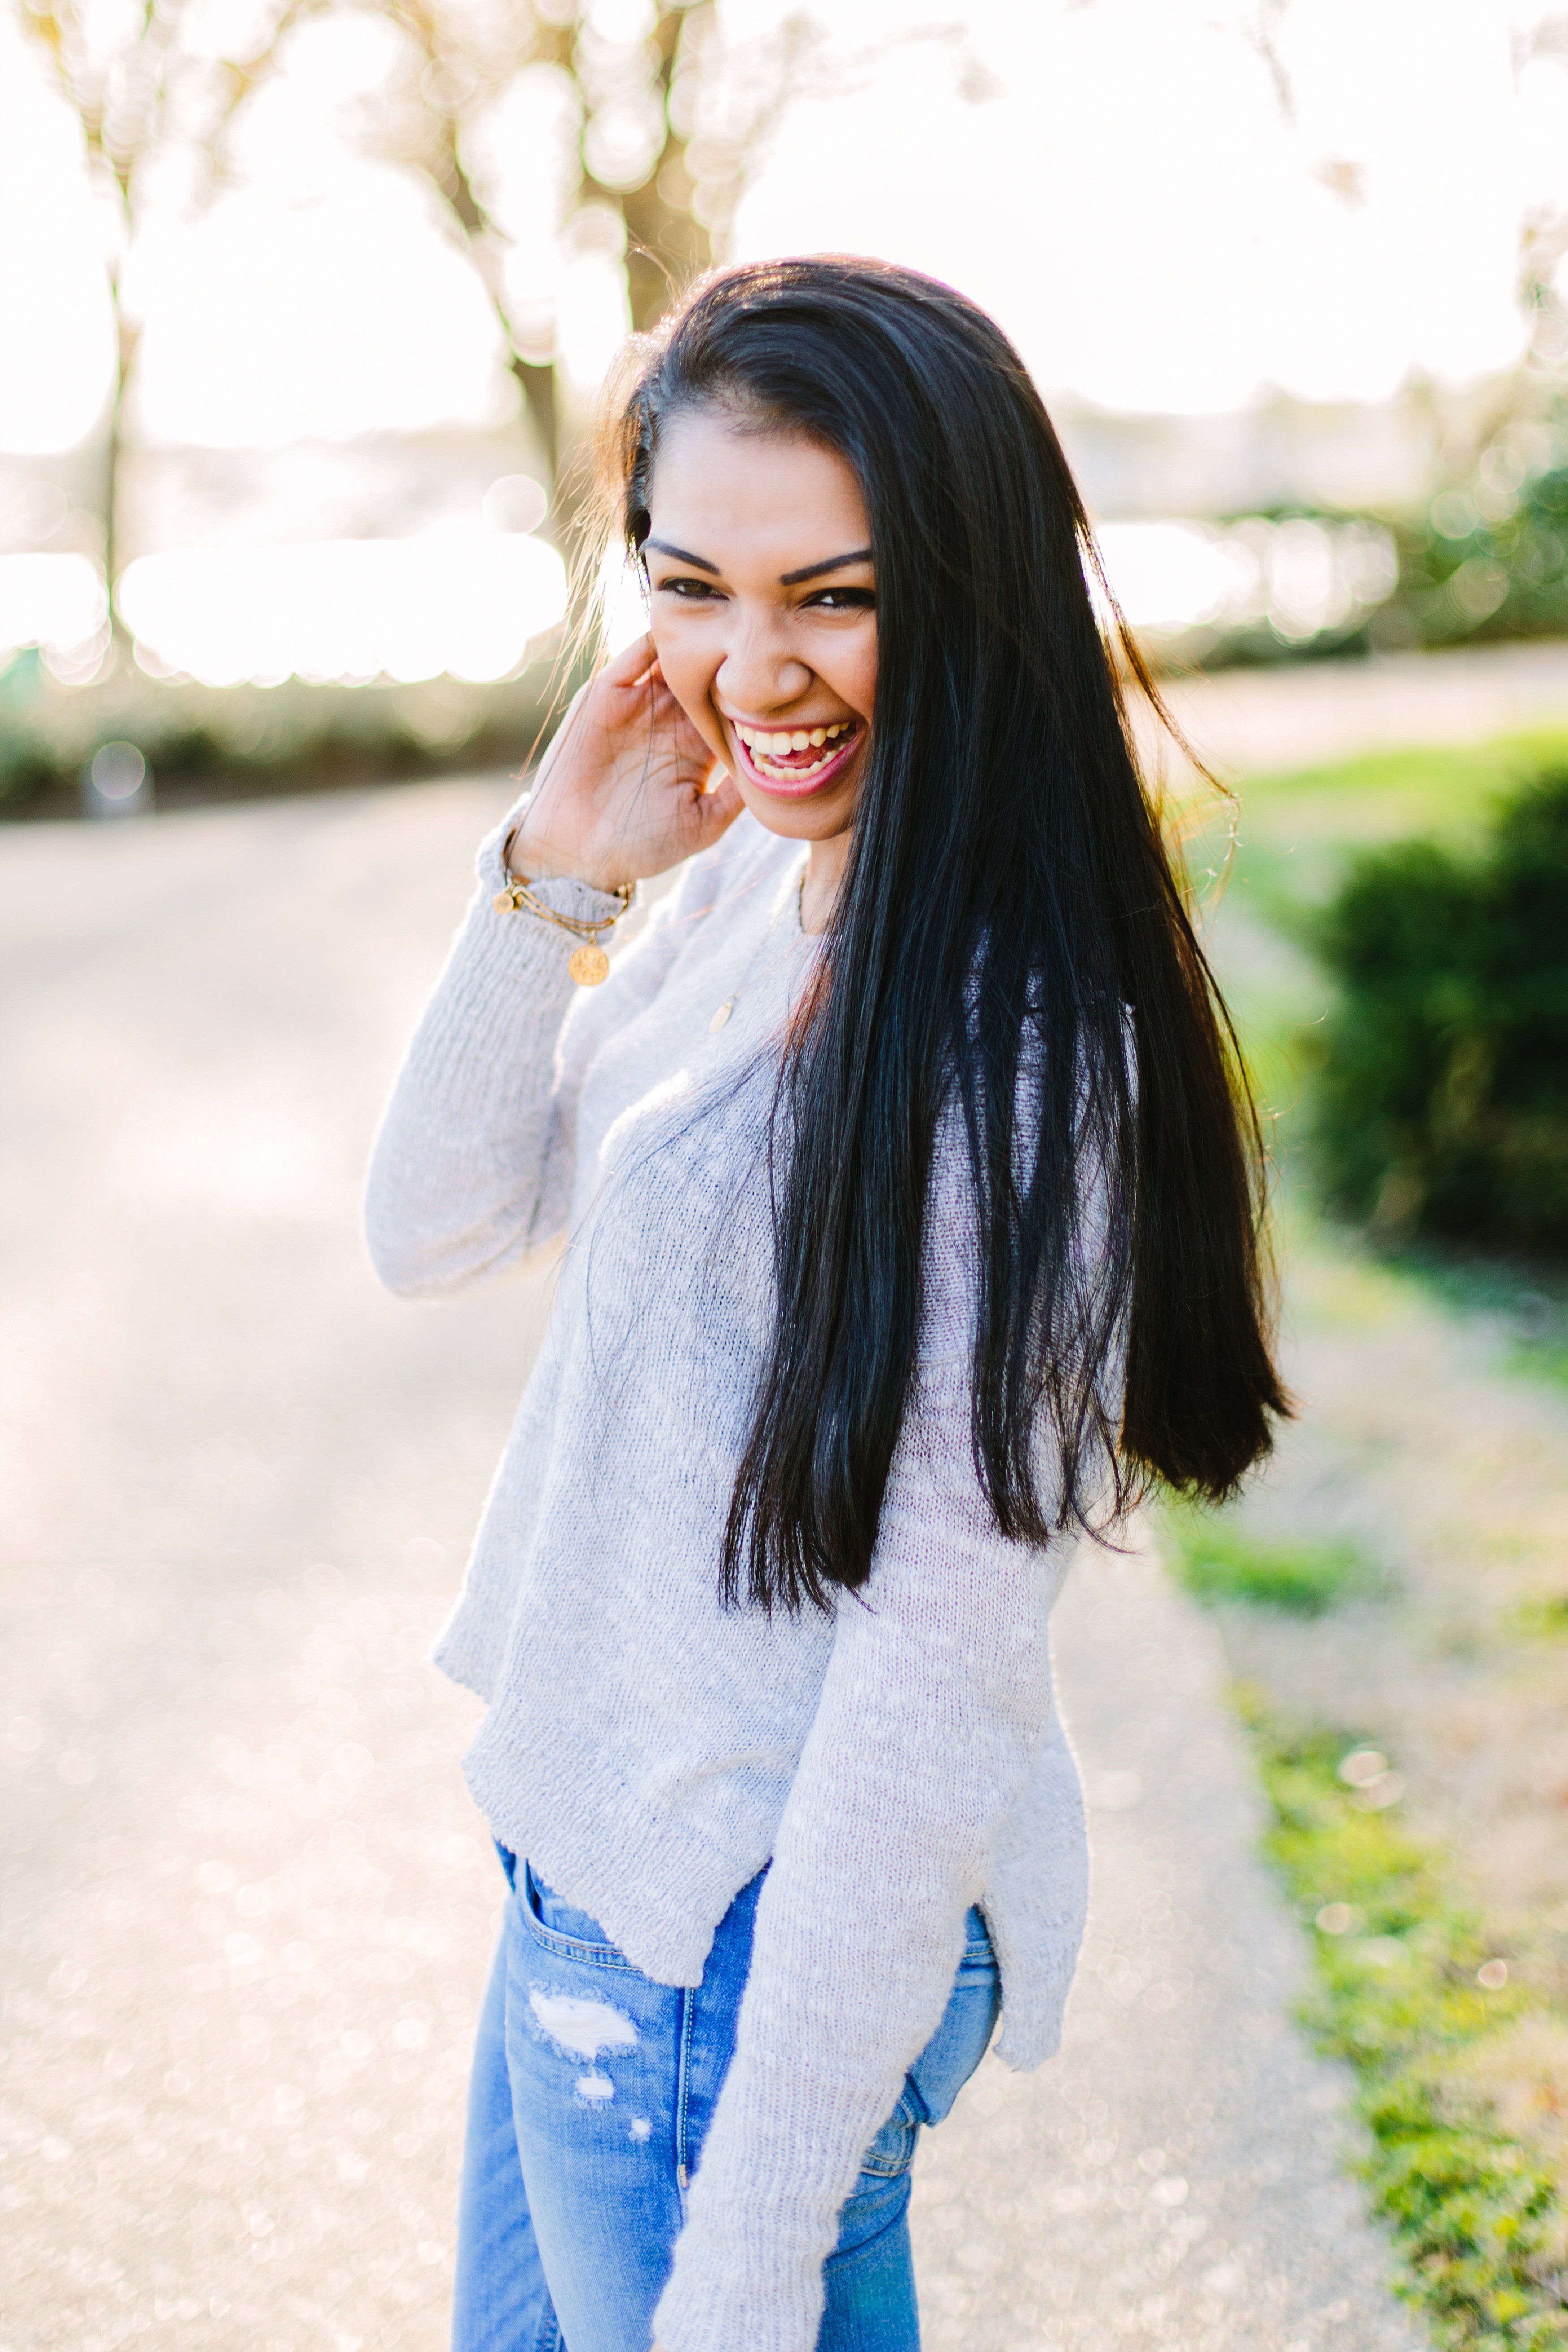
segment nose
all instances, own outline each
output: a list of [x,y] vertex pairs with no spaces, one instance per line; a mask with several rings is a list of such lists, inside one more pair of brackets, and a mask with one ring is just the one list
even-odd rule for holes
[[799,700],[810,687],[814,672],[790,647],[785,635],[769,614],[742,610],[738,599],[715,679],[715,688],[731,708],[759,717]]

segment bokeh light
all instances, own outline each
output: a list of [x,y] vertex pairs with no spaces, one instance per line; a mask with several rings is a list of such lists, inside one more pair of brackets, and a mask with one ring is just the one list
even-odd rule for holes
[[1375,525],[1295,518],[1277,522],[1257,518],[1225,528],[1187,521],[1114,522],[1102,525],[1098,536],[1110,587],[1124,616],[1135,627],[1168,632],[1210,625],[1238,629],[1265,621],[1284,642],[1304,644],[1325,631],[1342,629],[1376,607],[1393,592],[1398,574],[1393,536]]

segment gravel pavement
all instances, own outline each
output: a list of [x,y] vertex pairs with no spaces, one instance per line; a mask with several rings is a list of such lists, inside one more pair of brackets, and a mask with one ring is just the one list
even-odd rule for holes
[[[444,2341],[463,2073],[499,1896],[499,1876],[457,1770],[474,1707],[425,1665],[548,1301],[537,1280],[455,1307],[411,1308],[377,1293],[356,1235],[362,1165],[381,1094],[466,893],[469,847],[508,793],[496,778],[194,813],[117,828],[8,827],[0,837],[1,1297],[0,1788],[0,2352],[100,2352],[134,2340],[234,2352],[437,2352]],[[918,2238],[932,2347],[1381,2352],[1416,2342],[1383,2283],[1386,2258],[1340,2171],[1341,2087],[1287,2022],[1300,1961],[1295,1934],[1252,1856],[1256,1801],[1222,1703],[1209,1632],[1143,1557],[1081,1561],[1061,1611],[1061,1683],[1091,1795],[1096,1861],[1090,1945],[1061,2062],[1026,2080],[989,2063],[921,2159]]]

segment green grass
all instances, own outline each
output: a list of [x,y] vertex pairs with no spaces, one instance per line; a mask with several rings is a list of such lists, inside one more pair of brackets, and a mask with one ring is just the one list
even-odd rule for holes
[[[1292,934],[1299,933],[1306,915],[1328,898],[1350,854],[1420,835],[1456,843],[1477,838],[1501,801],[1541,768],[1568,761],[1568,734],[1553,730],[1505,737],[1477,744],[1382,751],[1339,762],[1249,778],[1240,788],[1236,826],[1237,848],[1228,884],[1249,910]],[[1216,805],[1212,821],[1195,834],[1188,848],[1190,868],[1202,889],[1206,877],[1220,872],[1233,811]]]
[[1568,1341],[1526,1339],[1519,1342],[1508,1351],[1507,1368],[1520,1376],[1568,1389]]
[[1401,2291],[1422,2313],[1438,2343],[1458,2352],[1564,2352],[1568,2318],[1555,2289],[1565,2220],[1551,2176],[1460,2088],[1462,2061],[1523,2015],[1531,1998],[1506,1979],[1438,1853],[1413,1836],[1398,1819],[1397,1786],[1386,1773],[1361,1789],[1347,1784],[1341,1769],[1354,1755],[1363,1775],[1384,1760],[1347,1734],[1290,1732],[1276,1720],[1257,1692],[1238,1694],[1274,1817],[1265,1845],[1313,1943],[1314,1981],[1303,2019],[1321,2047],[1352,2069],[1356,2105],[1370,2139],[1361,2169],[1379,2210],[1392,2226],[1402,2263]]
[[1568,1637],[1568,1595],[1561,1592],[1544,1592],[1531,1596],[1521,1601],[1508,1613],[1507,1629],[1517,1638],[1531,1642],[1557,1642]]
[[1179,1579],[1203,1603],[1240,1603],[1307,1618],[1321,1616],[1342,1600],[1374,1590],[1378,1580],[1355,1546],[1341,1540],[1266,1545],[1250,1538],[1241,1528],[1199,1511],[1167,1506],[1161,1521],[1169,1559]]

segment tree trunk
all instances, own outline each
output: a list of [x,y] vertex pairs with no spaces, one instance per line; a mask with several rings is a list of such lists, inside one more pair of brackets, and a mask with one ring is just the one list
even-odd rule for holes
[[[634,330],[648,331],[712,257],[708,235],[689,209],[690,184],[667,121],[665,143],[650,174],[639,188],[616,194],[601,189],[585,174],[584,191],[619,206],[626,226],[628,296]],[[660,55],[655,88],[666,110],[680,37],[690,11],[663,4],[652,38]]]
[[125,403],[134,367],[139,331],[127,321],[121,300],[119,271],[110,280],[117,330],[116,380],[107,425],[104,451],[102,500],[103,560],[110,639],[110,658],[113,670],[125,668],[132,654],[131,639],[120,612],[116,592],[121,559],[119,509],[124,443]]

